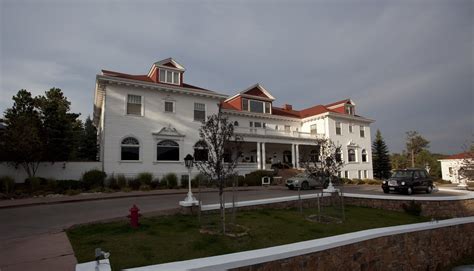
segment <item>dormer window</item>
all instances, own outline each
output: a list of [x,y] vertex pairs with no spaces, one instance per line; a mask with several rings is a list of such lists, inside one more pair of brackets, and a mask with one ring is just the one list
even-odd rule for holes
[[355,114],[354,110],[354,106],[350,104],[346,104],[345,107],[345,113],[349,115],[353,115]]
[[165,83],[179,85],[180,83],[180,73],[178,72],[173,71],[164,69],[160,69],[159,81]]
[[242,98],[242,109],[243,111],[247,111],[257,113],[271,114],[271,103],[257,100]]

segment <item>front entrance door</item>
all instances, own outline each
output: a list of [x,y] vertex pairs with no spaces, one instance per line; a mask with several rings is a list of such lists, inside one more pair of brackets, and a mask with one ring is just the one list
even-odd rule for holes
[[291,151],[290,151],[287,150],[283,152],[283,161],[286,165],[287,164],[294,166],[292,164],[292,156]]

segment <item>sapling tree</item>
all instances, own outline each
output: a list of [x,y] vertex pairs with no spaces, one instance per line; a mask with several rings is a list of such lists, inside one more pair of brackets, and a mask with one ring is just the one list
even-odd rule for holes
[[207,149],[207,159],[200,159],[195,162],[198,169],[203,174],[210,180],[217,184],[219,191],[220,214],[222,231],[225,235],[225,209],[224,190],[226,180],[233,175],[241,152],[241,145],[242,139],[238,136],[234,134],[234,126],[221,112],[220,106],[218,113],[210,116],[203,123],[199,131],[200,139],[198,143]]

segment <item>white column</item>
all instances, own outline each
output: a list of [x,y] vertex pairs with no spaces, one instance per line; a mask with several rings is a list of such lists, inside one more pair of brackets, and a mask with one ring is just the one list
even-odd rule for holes
[[296,167],[295,160],[295,144],[292,144],[291,146],[292,162],[293,167]]
[[260,169],[261,169],[261,153],[260,144],[261,146],[260,142],[257,142],[257,168]]
[[266,153],[265,142],[262,142],[262,169],[265,170],[266,168]]
[[295,145],[296,151],[295,150],[296,154],[296,159],[295,157],[296,161],[295,162],[296,168],[300,168],[299,165],[300,158],[299,155],[299,144],[297,144]]

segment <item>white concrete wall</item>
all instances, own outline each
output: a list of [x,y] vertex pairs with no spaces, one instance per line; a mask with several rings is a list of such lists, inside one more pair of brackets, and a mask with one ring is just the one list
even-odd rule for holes
[[[133,176],[142,172],[150,172],[159,177],[165,174],[170,173],[187,174],[183,159],[188,153],[193,154],[193,146],[199,139],[199,129],[202,123],[194,120],[194,102],[204,103],[206,107],[206,116],[217,113],[219,99],[209,98],[173,93],[168,93],[157,90],[138,88],[108,84],[106,90],[105,124],[104,157],[104,169],[107,174],[123,174],[127,176]],[[180,160],[175,162],[156,162],[156,144],[163,139],[156,138],[153,134],[168,126],[175,128],[179,133],[186,136],[174,139],[180,145]],[[121,143],[122,139],[131,135],[140,141],[140,161],[121,161]],[[142,96],[143,116],[126,115],[126,100],[128,94],[138,95]],[[164,99],[175,101],[175,113],[164,113]],[[198,170],[194,169],[194,175]]]
[[444,160],[439,160],[441,164],[442,179],[448,181],[452,181],[450,182],[458,184],[461,183],[465,183],[469,181],[473,181],[459,175],[458,171],[460,167],[462,167],[463,160],[461,159],[442,159]]
[[[101,162],[58,162],[52,163],[48,162],[44,162],[39,165],[38,170],[35,176],[39,177],[48,178],[52,178],[58,180],[63,180],[68,179],[79,180],[82,176],[84,172],[94,169],[98,169],[101,170]],[[14,178],[17,183],[23,182],[28,177],[25,171],[20,165],[17,169],[5,163],[0,163],[0,176],[9,176]]]

